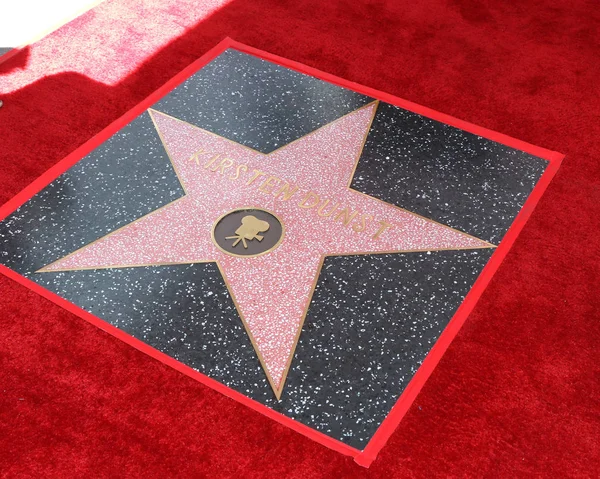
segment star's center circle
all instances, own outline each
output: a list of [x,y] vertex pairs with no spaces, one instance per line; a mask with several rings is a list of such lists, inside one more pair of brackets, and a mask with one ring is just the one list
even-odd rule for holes
[[252,257],[262,255],[274,250],[280,245],[284,237],[284,226],[281,220],[273,213],[260,208],[248,207],[233,210],[219,217],[213,225],[212,234],[212,239],[215,245],[223,252],[229,255],[241,257]]

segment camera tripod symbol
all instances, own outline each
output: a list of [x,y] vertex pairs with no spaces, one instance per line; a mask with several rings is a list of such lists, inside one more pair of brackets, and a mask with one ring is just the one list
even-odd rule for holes
[[247,242],[255,239],[259,241],[263,240],[264,236],[258,234],[268,231],[270,227],[269,223],[259,219],[252,215],[247,215],[242,218],[240,227],[236,229],[235,236],[229,236],[224,239],[235,240],[232,247],[236,247],[241,242],[244,248],[247,249]]

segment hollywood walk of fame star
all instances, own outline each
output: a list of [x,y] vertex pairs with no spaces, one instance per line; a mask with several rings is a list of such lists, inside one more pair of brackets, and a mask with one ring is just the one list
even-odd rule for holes
[[[325,256],[444,250],[490,248],[494,245],[354,190],[349,187],[378,105],[375,101],[268,154],[264,154],[155,110],[148,110],[185,192],[184,196],[108,234],[43,268],[39,272],[210,262],[216,262],[223,277],[275,395],[280,398],[298,339]],[[270,212],[280,218],[286,234],[273,249],[255,256],[232,255],[212,241],[216,222],[230,211],[253,208]],[[258,228],[239,229],[237,236],[247,238],[237,248],[257,241]],[[294,194],[291,188],[281,193],[278,187],[285,183],[295,187]]]

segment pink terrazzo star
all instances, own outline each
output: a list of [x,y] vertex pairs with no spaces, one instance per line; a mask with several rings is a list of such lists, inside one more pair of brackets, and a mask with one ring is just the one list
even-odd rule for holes
[[[41,271],[55,271],[206,262],[217,262],[241,317],[276,396],[280,397],[308,306],[325,256],[458,249],[490,248],[491,244],[348,188],[377,107],[376,101],[266,155],[154,110],[147,111],[152,118],[186,193],[183,197],[117,230],[45,267]],[[268,210],[280,218],[285,228],[285,237],[277,248],[261,256],[249,257],[232,256],[216,247],[211,238],[214,223],[226,212],[245,207],[254,207]],[[277,191],[286,183],[298,190],[287,200]],[[350,221],[343,215],[336,220],[337,212],[344,208],[358,214]],[[310,208],[300,206],[305,199],[304,206],[320,201]],[[215,154],[221,155],[211,163]]]

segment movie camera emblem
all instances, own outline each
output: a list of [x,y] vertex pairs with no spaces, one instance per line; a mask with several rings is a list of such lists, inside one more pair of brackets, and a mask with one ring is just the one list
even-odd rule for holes
[[212,238],[215,245],[226,254],[234,256],[251,257],[262,255],[274,250],[284,239],[284,226],[282,222],[274,213],[258,208],[248,207],[231,211],[218,218],[213,227]]

